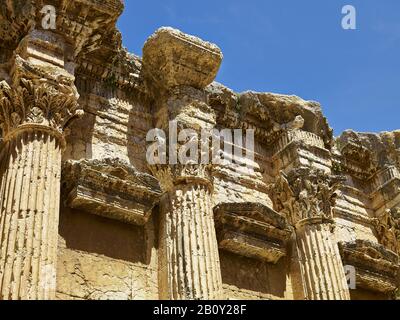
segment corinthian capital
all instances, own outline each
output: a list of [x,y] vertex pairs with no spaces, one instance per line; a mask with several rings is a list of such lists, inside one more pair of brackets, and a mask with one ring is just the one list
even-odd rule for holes
[[77,103],[78,95],[74,86],[67,85],[62,83],[51,83],[44,79],[32,79],[20,78],[16,85],[11,86],[5,81],[0,82],[0,126],[5,140],[16,129],[22,125],[40,125],[47,126],[62,133],[70,120],[83,114]]
[[319,170],[308,168],[293,169],[288,175],[282,172],[271,189],[271,193],[277,210],[285,214],[294,226],[301,221],[314,218],[320,218],[330,220],[333,218],[333,208],[335,204],[337,196],[337,191],[344,177],[329,174]]
[[161,188],[165,191],[169,191],[173,190],[174,186],[182,184],[190,185],[193,184],[200,184],[205,185],[211,189],[212,189],[212,180],[211,171],[212,169],[210,165],[198,164],[178,164],[174,165],[156,165],[148,166],[154,175],[159,181]]

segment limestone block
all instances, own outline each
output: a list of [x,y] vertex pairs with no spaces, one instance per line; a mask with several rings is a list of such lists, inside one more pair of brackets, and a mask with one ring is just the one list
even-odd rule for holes
[[144,67],[151,76],[161,87],[170,88],[183,85],[190,86],[201,89],[207,86],[214,80],[216,76],[222,61],[222,54],[220,50],[216,45],[203,41],[196,37],[190,36],[171,28],[161,28],[152,36],[146,42],[143,49],[143,61]]
[[58,295],[59,299],[111,300],[137,300],[158,299],[157,286],[157,271],[129,263],[87,253],[67,249],[63,249],[59,255],[57,285]]

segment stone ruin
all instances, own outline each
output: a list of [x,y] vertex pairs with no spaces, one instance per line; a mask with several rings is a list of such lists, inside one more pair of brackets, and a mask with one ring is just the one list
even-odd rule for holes
[[[116,22],[123,9],[121,0],[48,1],[57,12],[56,29],[42,29],[41,1],[0,0],[0,299],[295,299],[318,300],[395,299],[399,285],[400,221],[400,131],[371,134],[347,131],[335,139],[319,103],[292,96],[253,92],[237,93],[214,81],[223,58],[218,46],[170,28],[160,28],[145,42],[142,59],[123,49]],[[254,129],[255,135],[253,170],[247,170],[238,163],[170,165],[149,165],[146,160],[146,133],[153,128],[166,128],[173,119],[182,128]],[[354,268],[355,288],[349,289],[347,267]]]

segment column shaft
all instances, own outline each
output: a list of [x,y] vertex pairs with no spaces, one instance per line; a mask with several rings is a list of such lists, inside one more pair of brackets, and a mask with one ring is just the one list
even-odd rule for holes
[[321,224],[306,224],[297,229],[297,240],[298,250],[300,254],[300,264],[304,277],[304,285],[306,293],[306,298],[310,300],[349,300],[350,296],[345,274],[337,244],[334,240],[330,224],[325,223]]
[[58,137],[53,136],[51,131],[32,130],[27,131],[20,131],[10,140],[6,142],[2,158],[0,188],[0,299],[55,299],[57,245],[59,213],[61,161],[61,147]]
[[208,186],[200,184],[190,184],[188,185],[180,185],[173,190],[167,193],[162,203],[160,242],[160,294],[162,299],[184,300],[189,299],[208,299],[213,300],[221,298],[222,290],[222,283],[219,256],[215,230],[212,206],[212,196]]

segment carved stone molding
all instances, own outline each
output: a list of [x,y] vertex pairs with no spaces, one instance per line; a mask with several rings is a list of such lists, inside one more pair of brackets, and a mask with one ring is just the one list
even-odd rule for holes
[[164,191],[169,191],[173,190],[175,186],[183,184],[199,184],[204,185],[208,187],[210,191],[213,189],[212,183],[211,166],[207,165],[189,164],[185,165],[178,164],[174,165],[157,165],[149,166],[154,175],[158,180],[161,186]]
[[286,246],[292,232],[287,223],[286,219],[271,209],[263,205],[256,203],[223,203],[214,208],[216,224],[217,236],[220,248],[234,253],[243,256],[257,259],[271,263],[277,263],[280,259],[286,255]]
[[54,6],[56,15],[56,30],[61,34],[67,37],[70,42],[74,44],[74,57],[81,53],[87,53],[99,48],[104,40],[110,40],[110,33],[114,32],[120,33],[115,30],[115,24],[117,19],[122,12],[124,3],[120,0],[94,0],[60,1],[49,3],[38,2],[30,0],[26,1],[0,0],[0,38],[6,40],[6,45],[11,46],[17,46],[19,41],[28,33],[34,29],[41,29],[41,19],[45,16],[40,12],[46,4],[50,4]]
[[86,55],[102,47],[102,45],[111,42],[113,45],[113,51],[121,47],[122,39],[120,32],[115,28],[115,24],[123,9],[123,4],[121,0],[110,0],[104,1],[92,0],[86,1],[70,1],[66,2],[58,9],[57,25],[59,30],[74,42],[74,57]]
[[22,78],[18,87],[12,89],[4,80],[0,84],[0,125],[5,139],[9,138],[13,131],[22,125],[31,124],[41,125],[50,127],[61,133],[67,125],[70,120],[82,114],[77,102],[77,94],[73,87],[68,86],[61,83],[55,86],[45,82],[30,80]]
[[332,175],[316,169],[305,168],[295,169],[286,174],[282,171],[275,184],[271,188],[271,196],[274,202],[277,211],[285,214],[294,226],[303,220],[314,218],[323,218],[328,220],[333,218],[333,209],[337,196],[337,191],[341,182],[342,182],[344,177]]
[[368,179],[376,172],[377,168],[377,164],[373,159],[371,151],[365,147],[352,141],[348,141],[347,143],[340,147],[340,160],[337,164],[339,170],[343,173],[347,173],[359,179]]
[[375,218],[373,220],[373,225],[375,226],[379,242],[386,248],[399,255],[400,251],[400,212],[399,208],[395,208],[391,210],[388,209],[384,211]]
[[135,168],[124,162],[117,159],[106,159],[101,161],[97,160],[69,161],[64,164],[62,178],[63,191],[66,195],[66,204],[71,207],[83,210],[98,215],[132,224],[145,225],[151,214],[153,208],[157,203],[161,195],[161,191],[156,179],[149,175],[138,172]]
[[321,149],[325,149],[325,147],[323,139],[315,134],[301,130],[295,130],[285,131],[281,134],[274,147],[273,154],[275,158],[279,157],[280,153],[290,146],[292,144],[300,141],[304,143],[304,145]]
[[168,89],[178,86],[184,85],[202,89],[211,83],[215,78],[222,61],[222,55],[221,51],[216,45],[203,41],[196,37],[190,36],[171,28],[161,28],[153,35],[148,39],[144,46],[143,53],[143,61],[144,67],[149,76],[156,81],[160,87]]
[[343,261],[344,264],[353,265],[356,269],[356,283],[357,287],[373,291],[389,294],[393,293],[399,287],[399,259],[398,255],[388,250],[384,246],[369,241],[357,240],[358,241],[347,243],[340,243],[339,246]]

